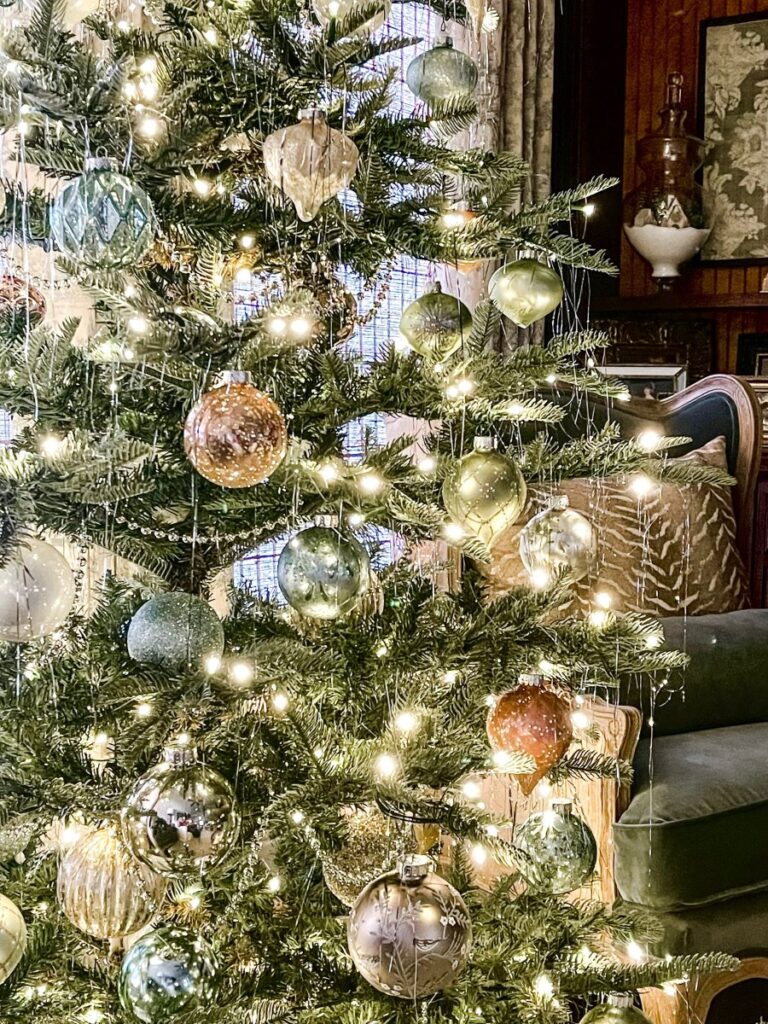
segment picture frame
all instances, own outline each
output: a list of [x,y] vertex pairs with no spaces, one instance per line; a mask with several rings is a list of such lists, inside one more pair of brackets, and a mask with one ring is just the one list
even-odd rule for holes
[[763,445],[768,447],[768,378],[747,377],[746,381],[755,394],[762,414],[762,421]]
[[687,386],[687,367],[679,364],[658,365],[638,364],[609,364],[595,367],[602,375],[617,377],[625,383],[631,395],[635,397],[661,400],[681,391]]
[[759,143],[764,135],[765,105],[768,101],[768,15],[766,11],[703,20],[700,30],[699,76],[699,134],[708,144],[702,171],[702,183],[712,205],[714,220],[712,231],[700,252],[700,264],[707,266],[757,264],[768,260],[768,162]]

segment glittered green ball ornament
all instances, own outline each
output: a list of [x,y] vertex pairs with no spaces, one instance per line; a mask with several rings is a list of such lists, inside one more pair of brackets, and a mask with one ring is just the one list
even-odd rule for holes
[[558,274],[544,264],[533,258],[525,258],[508,263],[497,270],[491,278],[488,286],[489,296],[494,305],[518,326],[524,328],[543,318],[561,303],[564,293],[562,281]]
[[649,1018],[642,1012],[634,1006],[634,994],[618,992],[607,995],[605,1002],[600,1004],[589,1011],[581,1020],[581,1024],[651,1024]]
[[480,538],[489,547],[505,529],[518,518],[525,504],[527,491],[524,479],[515,461],[495,451],[492,446],[492,438],[478,436],[475,440],[475,450],[459,460],[445,477],[442,490],[443,502],[453,521],[469,533]]
[[473,60],[466,54],[454,48],[452,39],[447,39],[411,60],[406,72],[406,83],[413,94],[419,99],[429,104],[445,104],[472,97],[478,82],[478,69]]
[[146,602],[134,615],[129,626],[127,637],[128,654],[135,660],[141,663],[177,671],[187,668],[200,668],[208,657],[221,655],[224,649],[224,632],[217,615],[207,602],[193,595],[181,592],[171,592],[158,595]]
[[358,604],[368,588],[370,568],[367,553],[355,537],[344,533],[332,526],[318,525],[303,530],[288,541],[281,552],[278,563],[278,583],[285,600],[300,614],[314,619],[331,620],[352,611]]
[[202,1012],[214,996],[214,984],[217,966],[211,949],[203,939],[187,928],[171,925],[150,932],[138,940],[125,955],[122,962],[118,986],[120,1001],[124,1010],[142,1024],[161,1024],[182,1013],[188,1013],[199,1007]]
[[514,845],[524,854],[518,860],[518,870],[529,885],[547,892],[560,895],[573,891],[588,881],[594,871],[597,857],[597,848],[593,834],[585,822],[573,813],[571,800],[552,800],[550,810],[531,815],[514,834]]
[[50,218],[53,239],[58,249],[73,260],[91,269],[106,270],[134,266],[149,250],[155,241],[156,219],[150,199],[138,183],[118,172],[116,161],[100,158],[86,160],[85,172],[62,190],[52,204]]
[[457,350],[468,336],[472,326],[472,315],[467,306],[454,296],[443,292],[440,284],[436,282],[431,289],[408,305],[402,314],[399,327],[400,334],[415,352],[427,358],[442,360]]
[[562,494],[552,499],[550,506],[531,518],[521,531],[519,540],[521,559],[533,582],[549,582],[561,568],[567,568],[577,581],[586,576],[596,556],[597,538],[590,521],[578,511],[569,507],[568,498]]

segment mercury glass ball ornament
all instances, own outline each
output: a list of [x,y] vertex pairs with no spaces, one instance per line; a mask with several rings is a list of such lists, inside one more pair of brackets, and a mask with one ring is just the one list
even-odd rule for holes
[[587,882],[594,872],[597,856],[596,842],[588,825],[574,814],[571,801],[566,799],[552,800],[550,810],[531,815],[515,833],[514,844],[524,854],[517,862],[520,873],[529,885],[559,895],[571,892]]
[[184,443],[187,456],[197,472],[214,484],[228,488],[241,488],[253,486],[269,478],[283,460],[287,449],[287,432],[284,418],[275,402],[252,385],[249,372],[241,371],[227,371],[220,376],[216,387],[202,395],[187,416],[184,432]]
[[105,827],[88,832],[64,853],[59,865],[57,884],[58,899],[65,915],[75,927],[94,938],[105,939],[129,935],[140,930],[150,922],[165,894],[166,880],[133,858],[113,827]]
[[413,350],[424,357],[440,361],[448,357],[460,347],[472,329],[472,316],[468,307],[455,296],[443,292],[440,284],[436,281],[430,290],[409,304],[402,313],[399,326],[399,333]]
[[293,201],[300,221],[308,222],[313,220],[324,203],[348,187],[356,171],[359,157],[358,149],[351,139],[328,124],[324,112],[315,107],[300,111],[298,124],[273,132],[263,142],[263,155],[265,171],[270,181]]
[[199,668],[210,655],[220,656],[224,649],[224,630],[216,613],[207,602],[197,596],[181,592],[172,592],[157,595],[142,605],[132,618],[127,632],[127,647],[130,657],[141,663],[181,672],[188,667]]
[[494,451],[492,438],[479,436],[475,441],[475,450],[459,459],[449,471],[443,481],[442,494],[445,507],[455,523],[490,546],[509,525],[517,520],[525,504],[527,491],[524,479],[515,461]]
[[66,558],[50,544],[37,538],[25,538],[14,551],[0,570],[0,641],[16,643],[34,641],[55,632],[63,623],[71,611],[75,600],[75,584],[72,570]]
[[366,886],[353,906],[348,921],[347,937],[350,954],[358,971],[375,989],[387,995],[405,999],[414,999],[435,994],[453,984],[467,962],[472,942],[472,928],[468,910],[458,891],[433,871],[430,858],[420,855],[410,855],[401,859],[396,870],[386,874]]
[[12,973],[18,965],[24,954],[27,943],[27,931],[24,919],[17,906],[5,896],[0,894],[0,983],[4,982]]
[[46,310],[46,303],[45,298],[41,291],[22,277],[7,272],[0,274],[0,313],[13,318],[18,323],[24,323],[28,315],[30,324],[35,325],[44,318]]
[[102,158],[87,159],[84,173],[64,188],[53,201],[50,214],[51,231],[56,245],[64,255],[91,269],[104,270],[135,266],[153,245],[156,232],[156,219],[150,199],[138,183],[120,173],[116,161]]
[[[367,0],[312,0],[312,7],[321,25],[326,29],[333,20],[343,20],[360,10],[370,6]],[[366,36],[383,26],[389,15],[391,8],[390,0],[380,0],[377,12],[347,34],[351,36]]]
[[522,258],[506,264],[495,272],[491,278],[488,286],[489,296],[493,304],[519,327],[526,328],[551,312],[561,303],[564,293],[562,281],[558,274],[535,258]]
[[213,997],[217,965],[208,943],[190,930],[176,925],[168,925],[152,931],[140,938],[123,957],[118,985],[119,998],[123,1009],[142,1024],[162,1024],[177,1015],[199,1009],[203,1010]]
[[356,607],[368,588],[370,571],[368,555],[357,539],[333,526],[317,525],[301,531],[285,544],[278,561],[278,583],[285,600],[300,614],[311,618],[330,620],[346,614]]
[[176,745],[165,748],[163,761],[140,777],[127,797],[121,816],[123,838],[131,853],[140,861],[160,874],[181,874],[188,871],[199,871],[216,866],[228,855],[239,835],[241,818],[233,788],[218,772],[199,762],[195,748]]
[[634,1006],[634,995],[630,993],[618,992],[608,994],[604,1002],[590,1010],[581,1020],[581,1024],[651,1024],[650,1019],[642,1012]]
[[406,72],[406,82],[411,92],[419,99],[429,104],[445,104],[472,97],[478,82],[478,70],[476,64],[467,54],[455,49],[451,38],[447,39],[411,60]]
[[564,495],[553,497],[550,506],[531,518],[522,529],[519,540],[521,560],[532,580],[550,581],[561,568],[568,568],[576,580],[586,577],[596,557],[597,538],[589,520],[579,512],[569,507],[568,498]]

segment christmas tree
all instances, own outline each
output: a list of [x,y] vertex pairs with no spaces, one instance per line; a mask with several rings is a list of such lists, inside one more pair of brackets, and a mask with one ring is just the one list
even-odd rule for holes
[[[0,406],[14,417],[15,437],[1,456],[0,660],[3,681],[0,726],[0,1019],[18,1024],[137,1021],[284,1022],[563,1022],[579,1018],[601,993],[624,992],[731,964],[726,956],[626,959],[626,945],[652,942],[655,924],[631,909],[568,898],[594,871],[594,836],[565,804],[512,830],[472,796],[476,779],[626,778],[628,767],[571,742],[570,700],[640,671],[663,676],[685,659],[664,647],[659,625],[644,615],[572,611],[571,588],[589,562],[598,525],[555,502],[523,528],[522,548],[532,584],[492,598],[485,573],[500,533],[532,514],[526,491],[573,476],[724,481],[717,470],[668,458],[679,438],[621,439],[614,424],[570,440],[557,427],[590,394],[623,400],[625,386],[596,372],[594,356],[606,340],[563,312],[563,285],[611,263],[569,232],[575,209],[612,182],[598,179],[535,204],[520,200],[528,170],[517,158],[452,144],[476,119],[477,65],[448,43],[423,48],[407,67],[414,102],[392,110],[398,55],[417,41],[386,25],[388,0],[356,7],[345,0],[154,1],[121,17],[43,0],[2,41],[4,143],[20,175],[6,172],[3,229],[9,254],[0,296]],[[388,306],[392,262],[403,256],[450,269],[449,284],[421,295],[393,320],[392,339],[370,363],[349,343],[361,320]],[[52,321],[29,262],[44,247],[56,282],[91,299],[95,322]],[[233,563],[269,542],[280,552],[273,592],[226,587]],[[505,325],[527,326],[556,310],[547,345],[504,345]],[[472,312],[457,295],[476,268],[504,260]],[[473,871],[487,857],[501,866],[492,885],[479,885]],[[436,19],[466,20],[462,5],[434,3]],[[613,1009],[632,1021],[632,996],[619,995]],[[405,437],[395,427],[401,416],[421,424]],[[94,582],[95,551],[112,569]]]

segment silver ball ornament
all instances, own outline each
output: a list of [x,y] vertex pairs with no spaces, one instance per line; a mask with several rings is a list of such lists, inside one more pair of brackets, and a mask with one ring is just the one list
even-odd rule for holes
[[488,291],[492,303],[518,326],[524,328],[543,318],[561,303],[564,293],[562,280],[556,272],[534,258],[524,258],[509,263],[498,269],[490,279]]
[[519,540],[521,560],[532,580],[549,581],[561,568],[568,568],[576,580],[584,578],[588,573],[596,557],[597,545],[596,535],[589,520],[577,510],[570,508],[567,496],[556,496],[550,506],[531,518],[521,531]]
[[72,570],[66,558],[50,544],[37,538],[27,538],[16,548],[0,571],[0,641],[16,643],[34,641],[55,632],[71,612],[75,597],[75,585]]
[[367,553],[354,536],[342,533],[335,527],[320,525],[307,528],[297,534],[285,544],[278,561],[278,583],[285,600],[301,615],[324,620],[334,619],[353,610],[368,589],[370,568]]
[[193,870],[198,871],[216,866],[229,854],[239,834],[241,818],[232,786],[222,775],[198,761],[193,747],[172,746],[165,749],[163,762],[151,769],[137,780],[125,803],[121,818],[123,839],[134,856],[160,874],[179,874]]
[[475,441],[475,450],[464,456],[450,469],[443,482],[442,493],[444,505],[454,522],[490,546],[499,535],[518,518],[525,504],[527,491],[525,481],[515,461],[495,451],[490,438],[478,437]]
[[528,884],[553,894],[561,895],[573,891],[588,881],[594,871],[597,858],[596,842],[588,825],[573,813],[571,800],[553,800],[549,810],[531,815],[515,833],[514,844],[524,855],[518,859],[518,870]]
[[145,603],[133,616],[127,634],[128,655],[139,662],[179,672],[189,666],[200,668],[207,656],[221,656],[224,649],[224,631],[218,617],[209,604],[195,595],[179,592],[171,592],[157,595]]
[[347,934],[349,951],[358,971],[377,991],[403,999],[413,999],[431,995],[452,985],[466,964],[471,947],[472,929],[468,910],[457,890],[431,870],[431,860],[426,856],[412,855],[401,859],[398,870],[386,874],[367,885],[351,909]]
[[419,99],[429,104],[444,104],[471,97],[474,93],[478,80],[478,69],[473,60],[466,54],[454,48],[452,39],[448,38],[445,41],[418,55],[410,63],[406,72],[406,82],[411,92]]
[[17,906],[5,896],[0,894],[0,984],[8,978],[18,965],[24,954],[27,943],[27,931],[24,919]]
[[435,283],[430,290],[409,304],[401,315],[399,330],[402,337],[414,351],[426,358],[438,360],[445,359],[458,349],[468,336],[472,326],[472,315],[468,307],[455,296],[443,292],[439,283]]

